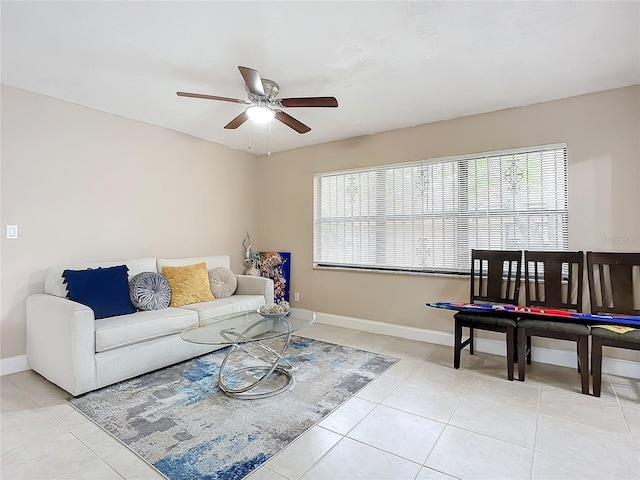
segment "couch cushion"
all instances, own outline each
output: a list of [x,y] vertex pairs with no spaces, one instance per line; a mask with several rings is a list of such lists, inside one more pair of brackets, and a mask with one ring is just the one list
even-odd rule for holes
[[128,274],[126,265],[121,265],[105,268],[81,270],[64,270],[62,274],[68,289],[70,299],[87,306],[93,310],[95,319],[135,313],[135,308],[131,302],[129,295]]
[[230,257],[227,255],[219,255],[215,256],[194,257],[174,259],[160,258],[157,259],[157,269],[158,273],[162,273],[162,266],[181,266],[190,265],[202,262],[205,262],[207,266],[207,271],[217,267],[223,267],[230,268]]
[[100,267],[104,268],[125,264],[128,268],[128,275],[129,279],[141,272],[148,271],[156,271],[156,257],[148,257],[121,261],[100,262],[82,263],[75,263],[64,265],[53,266],[46,269],[44,273],[44,283],[45,293],[51,294],[60,297],[67,297],[67,288],[63,281],[62,274],[64,270],[85,270],[89,268],[96,268]]
[[156,272],[142,272],[131,279],[129,283],[129,292],[132,304],[137,308],[141,310],[160,310],[168,307],[171,299],[171,289],[168,282],[163,276]]
[[213,301],[197,303],[184,306],[180,308],[193,310],[197,312],[199,321],[205,321],[221,315],[252,310],[256,310],[266,302],[263,295],[233,295],[230,297],[224,298]]
[[183,266],[162,266],[162,274],[168,282],[171,288],[171,296],[170,307],[176,307],[206,301],[212,301],[215,299],[211,292],[210,287],[208,274],[205,262],[196,264]]
[[234,273],[229,269],[225,267],[217,267],[209,270],[209,279],[211,291],[215,298],[217,299],[229,297],[234,294],[237,288],[237,279]]
[[193,311],[180,308],[167,308],[162,310],[148,311],[140,311],[132,314],[95,320],[96,352],[100,352],[157,338],[164,336],[178,333],[188,326],[198,321],[198,315]]

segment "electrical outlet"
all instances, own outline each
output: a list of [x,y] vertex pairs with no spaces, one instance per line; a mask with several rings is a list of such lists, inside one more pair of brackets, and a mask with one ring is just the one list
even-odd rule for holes
[[8,225],[6,226],[7,234],[7,239],[17,239],[18,237],[18,226],[16,225]]
[[294,300],[295,302],[299,302],[300,301],[299,294],[300,293],[296,292],[294,294]]

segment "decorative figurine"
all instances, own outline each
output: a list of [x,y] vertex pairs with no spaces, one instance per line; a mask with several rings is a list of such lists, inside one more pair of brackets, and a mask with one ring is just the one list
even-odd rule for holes
[[244,262],[248,269],[245,272],[246,275],[260,276],[260,271],[255,267],[256,259],[256,255],[252,251],[252,246],[250,236],[247,231],[247,237],[243,240],[242,244],[245,249],[245,258]]

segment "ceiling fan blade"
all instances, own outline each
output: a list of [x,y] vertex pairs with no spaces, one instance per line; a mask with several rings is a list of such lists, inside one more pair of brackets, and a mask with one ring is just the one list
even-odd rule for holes
[[263,97],[265,96],[265,94],[261,78],[259,73],[257,70],[241,66],[237,66],[240,72],[244,79],[246,85],[250,92],[255,95]]
[[229,122],[224,128],[227,129],[235,129],[242,125],[249,118],[246,112],[242,112],[242,113]]
[[336,97],[301,97],[297,98],[292,98],[280,99],[279,102],[283,107],[334,107],[332,108],[338,107],[338,103]]
[[275,118],[285,124],[299,133],[302,134],[309,132],[311,128],[284,112],[278,110],[276,113]]
[[226,97],[208,95],[192,93],[184,92],[177,92],[178,97],[179,96],[197,98],[230,102],[245,104],[251,103],[244,100]]

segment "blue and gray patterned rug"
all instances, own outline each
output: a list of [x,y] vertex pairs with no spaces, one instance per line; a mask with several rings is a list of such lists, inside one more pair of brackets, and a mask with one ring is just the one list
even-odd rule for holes
[[276,396],[257,400],[242,400],[229,397],[217,388],[217,374],[226,350],[221,350],[89,393],[68,401],[78,409],[171,480],[222,480],[241,479],[277,453],[395,363],[396,359],[369,352],[300,337],[293,337],[286,359],[292,364],[295,381],[293,388]]

